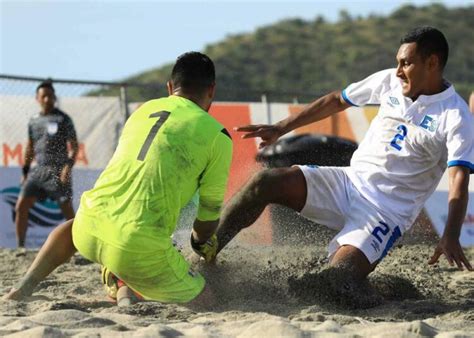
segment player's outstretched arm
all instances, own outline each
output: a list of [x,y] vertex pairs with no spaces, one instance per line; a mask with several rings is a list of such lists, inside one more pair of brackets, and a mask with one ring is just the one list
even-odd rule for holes
[[440,256],[444,254],[446,258],[451,266],[457,265],[460,270],[466,268],[471,271],[473,270],[472,266],[466,257],[459,242],[460,231],[464,220],[468,202],[469,191],[468,191],[470,168],[458,166],[449,167],[449,196],[448,201],[449,205],[448,218],[444,232],[437,246],[433,255],[428,263],[431,264],[438,262]]
[[289,117],[273,125],[248,125],[235,128],[236,131],[243,132],[242,138],[250,138],[259,137],[263,140],[260,144],[260,148],[264,147],[273,143],[281,136],[295,129],[323,119],[341,111],[349,107],[350,106],[343,98],[340,91],[334,91],[316,100],[307,106],[299,113]]

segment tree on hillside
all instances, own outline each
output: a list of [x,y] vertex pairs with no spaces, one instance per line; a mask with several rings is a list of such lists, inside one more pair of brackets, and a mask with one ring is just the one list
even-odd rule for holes
[[[466,99],[474,87],[474,6],[458,8],[447,8],[441,4],[432,4],[428,6],[418,7],[407,5],[401,7],[388,16],[369,15],[367,18],[353,17],[346,11],[341,11],[339,21],[331,24],[319,16],[312,21],[305,21],[301,19],[288,19],[269,26],[259,28],[254,33],[232,35],[220,42],[207,46],[204,51],[216,62],[218,87],[217,100],[226,101],[259,101],[262,94],[267,94],[269,101],[289,102],[297,97],[300,102],[307,102],[324,93],[336,89],[342,89],[351,82],[359,80],[372,73],[382,69],[396,66],[395,57],[400,38],[410,29],[416,26],[427,25],[435,26],[444,32],[450,44],[450,56],[446,72],[446,76]],[[166,94],[166,85],[170,71],[171,64],[125,79],[128,81],[147,85],[130,89],[129,96],[132,101],[143,101]]]

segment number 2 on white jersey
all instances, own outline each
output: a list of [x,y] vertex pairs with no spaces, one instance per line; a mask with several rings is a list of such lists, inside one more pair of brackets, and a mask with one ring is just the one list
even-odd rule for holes
[[390,143],[391,146],[400,151],[402,147],[401,147],[400,143],[404,140],[407,135],[407,129],[405,125],[399,125],[396,129],[400,132],[396,134]]

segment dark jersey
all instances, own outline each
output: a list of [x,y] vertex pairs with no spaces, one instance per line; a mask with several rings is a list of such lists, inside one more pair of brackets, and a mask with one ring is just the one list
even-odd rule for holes
[[64,166],[68,161],[67,140],[76,139],[76,132],[71,118],[63,112],[55,108],[52,112],[46,115],[39,114],[31,118],[28,125],[28,131],[29,139],[33,142],[34,148],[34,155],[38,165]]

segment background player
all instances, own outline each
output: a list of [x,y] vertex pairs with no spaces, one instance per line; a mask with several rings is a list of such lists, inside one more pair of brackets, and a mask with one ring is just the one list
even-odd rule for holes
[[[73,218],[71,170],[74,164],[78,150],[78,145],[75,128],[71,119],[68,115],[55,107],[56,98],[54,88],[51,82],[46,81],[39,84],[36,90],[36,99],[42,109],[38,114],[31,118],[28,124],[28,140],[25,152],[24,163],[21,180],[22,186],[15,210],[15,218],[17,242],[17,247],[24,247],[27,230],[29,210],[38,199],[50,198],[57,201],[66,220]],[[32,160],[36,160],[37,165],[30,171]],[[68,142],[72,152],[69,155]]]

